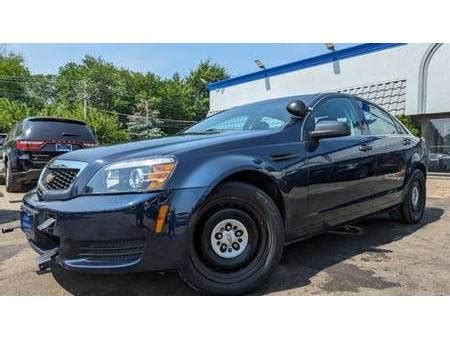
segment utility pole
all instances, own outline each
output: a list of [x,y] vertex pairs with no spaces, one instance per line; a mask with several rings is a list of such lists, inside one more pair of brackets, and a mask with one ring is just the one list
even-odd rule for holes
[[84,81],[83,90],[83,112],[84,120],[87,121],[87,106],[88,102],[87,83],[88,82]]
[[145,105],[146,121],[146,126],[148,126],[149,122],[149,114],[148,99],[147,101],[146,99],[145,103],[144,107]]

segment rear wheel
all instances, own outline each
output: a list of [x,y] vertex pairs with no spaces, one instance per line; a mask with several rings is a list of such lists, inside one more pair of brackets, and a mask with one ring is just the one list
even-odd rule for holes
[[[6,169],[5,164],[4,167],[3,173],[0,173],[0,185],[4,185],[5,183],[5,179]],[[4,164],[6,163],[2,163]]]
[[390,213],[391,217],[396,221],[397,221],[409,224],[415,224],[419,222],[423,217],[425,211],[426,197],[426,187],[424,174],[421,170],[417,169],[411,174],[410,183],[407,192],[403,201],[399,208],[395,210]]
[[195,228],[190,254],[189,264],[180,272],[190,285],[207,293],[227,295],[249,293],[266,282],[278,263],[282,253],[284,244],[284,228],[282,219],[276,206],[269,196],[261,190],[251,185],[238,182],[228,182],[219,187],[208,200],[200,212],[200,216]]
[[13,178],[11,173],[12,171],[11,166],[9,161],[7,161],[5,167],[5,179],[6,191],[11,193],[16,192],[21,192],[23,188],[21,184],[16,182],[13,182]]

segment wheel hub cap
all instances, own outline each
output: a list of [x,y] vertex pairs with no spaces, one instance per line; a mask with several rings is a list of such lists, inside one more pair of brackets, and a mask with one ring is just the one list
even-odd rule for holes
[[234,258],[240,255],[246,248],[248,244],[248,233],[244,224],[237,220],[233,219],[227,219],[218,223],[213,229],[211,235],[211,245],[215,253],[220,257],[228,259]]

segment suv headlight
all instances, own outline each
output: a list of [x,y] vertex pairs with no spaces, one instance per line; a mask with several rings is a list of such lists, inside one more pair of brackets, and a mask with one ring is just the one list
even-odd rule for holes
[[172,157],[159,157],[155,158],[136,159],[117,162],[110,164],[99,170],[87,185],[85,192],[89,194],[120,193],[131,192],[141,192],[162,189],[172,173],[176,164],[176,160]]

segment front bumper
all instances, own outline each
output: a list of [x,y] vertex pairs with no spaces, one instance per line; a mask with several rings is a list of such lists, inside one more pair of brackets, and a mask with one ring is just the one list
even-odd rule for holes
[[[205,194],[206,188],[192,188],[151,193],[136,194],[81,196],[65,201],[40,201],[37,193],[33,191],[24,197],[22,208],[22,216],[31,217],[32,221],[31,227],[22,225],[22,229],[34,250],[41,254],[58,247],[58,253],[54,262],[69,270],[100,272],[131,271],[157,271],[177,269],[186,263],[190,233],[190,223]],[[161,205],[169,205],[169,212],[162,233],[156,233],[155,228],[158,211]],[[50,218],[55,219],[54,225],[41,231],[36,227]]]

